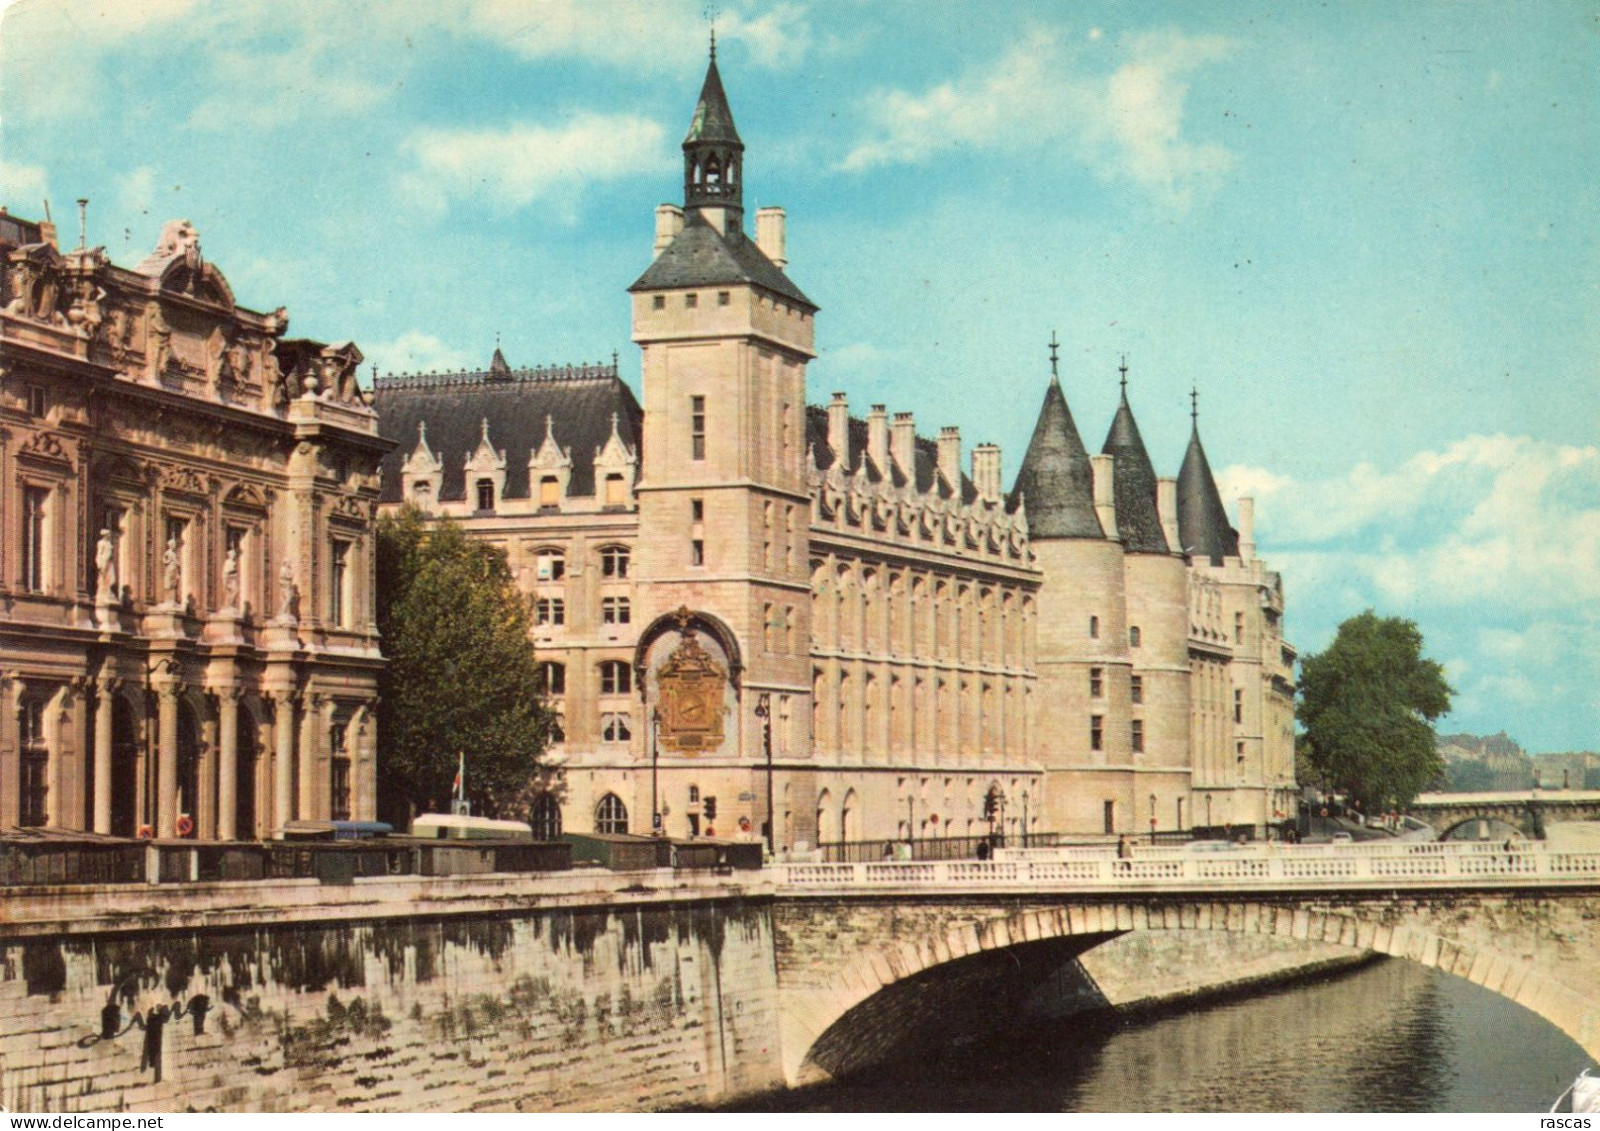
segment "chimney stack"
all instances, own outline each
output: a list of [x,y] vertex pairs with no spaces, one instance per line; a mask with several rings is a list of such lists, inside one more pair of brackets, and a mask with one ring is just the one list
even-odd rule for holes
[[1001,496],[1001,448],[993,443],[983,443],[975,446],[972,451],[972,479],[980,497],[986,501],[997,501]]
[[673,241],[682,229],[684,224],[684,213],[682,207],[669,203],[659,204],[656,210],[656,228],[653,257],[658,257]]
[[827,411],[828,419],[828,444],[834,453],[836,462],[844,469],[851,467],[851,454],[849,450],[849,426],[848,405],[846,394],[842,392],[834,392]]
[[896,412],[893,418],[891,440],[891,454],[907,478],[915,482],[915,433],[914,414],[910,412]]
[[1091,456],[1094,506],[1101,525],[1107,538],[1119,538],[1116,518],[1114,488],[1114,456],[1107,454],[1096,454]]
[[1240,556],[1243,563],[1248,564],[1255,559],[1256,549],[1254,535],[1254,512],[1253,497],[1244,497],[1239,500],[1239,522]]
[[954,426],[946,426],[941,428],[938,440],[937,466],[959,498],[961,481],[960,468],[961,441],[959,428]]
[[888,462],[888,416],[884,404],[873,404],[870,409],[867,420],[868,428],[868,452],[873,462],[880,471],[887,472]]
[[786,250],[786,214],[783,208],[774,206],[758,208],[756,215],[756,242],[758,247],[774,265],[781,269],[787,265]]
[[1160,523],[1169,548],[1175,552],[1183,553],[1185,548],[1180,545],[1177,515],[1177,480],[1171,477],[1157,477],[1157,506]]

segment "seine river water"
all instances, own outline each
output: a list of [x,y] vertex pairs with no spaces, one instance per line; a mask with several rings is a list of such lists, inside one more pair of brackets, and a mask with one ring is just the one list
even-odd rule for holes
[[945,1063],[902,1068],[894,1077],[869,1084],[832,1084],[766,1098],[746,1110],[820,1111],[1303,1112],[1544,1112],[1589,1060],[1578,1045],[1537,1016],[1477,986],[1406,961],[1383,960],[1343,974],[1242,999],[1099,1025],[1074,1023],[956,1052]]

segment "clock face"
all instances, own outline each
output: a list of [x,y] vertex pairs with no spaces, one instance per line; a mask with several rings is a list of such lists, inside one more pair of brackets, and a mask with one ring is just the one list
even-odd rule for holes
[[706,705],[703,699],[696,696],[686,696],[680,707],[680,715],[683,722],[691,724],[703,723],[707,713]]

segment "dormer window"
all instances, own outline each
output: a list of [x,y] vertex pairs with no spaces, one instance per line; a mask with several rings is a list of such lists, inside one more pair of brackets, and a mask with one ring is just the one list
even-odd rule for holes
[[539,504],[541,508],[558,508],[560,500],[560,483],[558,477],[551,475],[541,477],[539,488]]
[[494,485],[492,479],[484,478],[476,482],[477,506],[477,511],[493,511],[495,506]]
[[613,472],[605,477],[605,505],[609,507],[621,507],[626,505],[627,499],[627,488],[625,476]]
[[420,502],[431,498],[431,485],[426,481],[419,480],[414,483],[412,489],[413,496]]

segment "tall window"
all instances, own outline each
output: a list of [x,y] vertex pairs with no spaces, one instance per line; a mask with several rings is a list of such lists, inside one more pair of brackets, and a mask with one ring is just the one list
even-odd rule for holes
[[1242,689],[1235,689],[1233,693],[1233,716],[1235,724],[1243,724],[1244,703],[1243,700],[1244,694]]
[[1235,642],[1243,642],[1244,636],[1245,614],[1241,611],[1235,613],[1234,622],[1234,638]]
[[22,700],[19,710],[20,779],[19,784],[19,825],[26,827],[44,826],[47,820],[46,803],[48,784],[48,753],[44,732],[44,702],[37,699]]
[[478,511],[493,511],[495,506],[494,487],[493,481],[487,478],[483,478],[476,481],[477,507]]
[[1141,646],[1141,630],[1137,625],[1129,628],[1129,644],[1131,648],[1137,648]]
[[564,625],[564,600],[560,598],[538,598],[535,602],[535,616],[536,624],[540,626],[555,627]]
[[556,696],[565,695],[565,665],[559,662],[547,661],[539,665],[543,678],[545,695]]
[[329,609],[329,620],[333,626],[346,627],[350,604],[349,595],[350,574],[349,563],[351,543],[341,540],[333,540],[331,550]]
[[48,397],[46,389],[42,386],[30,384],[27,388],[28,415],[38,418],[46,417],[48,410]]
[[602,622],[611,625],[625,625],[630,623],[631,618],[630,599],[626,597],[607,597],[602,599]]
[[690,561],[693,566],[703,566],[705,563],[704,540],[696,538],[691,540],[691,550]]
[[609,743],[628,742],[631,738],[631,719],[629,714],[625,712],[608,712],[601,715],[602,728],[602,740]]
[[1131,702],[1135,704],[1142,704],[1144,701],[1142,676],[1135,675],[1131,677],[1130,694]]
[[631,693],[631,670],[625,662],[614,661],[604,661],[599,665],[602,695],[619,695]]
[[530,815],[534,840],[552,841],[560,838],[562,831],[562,820],[559,802],[547,792],[539,795],[534,801]]
[[695,460],[705,460],[706,416],[706,399],[703,395],[691,396],[691,458]]
[[1091,616],[1089,619],[1089,636],[1098,640],[1100,632],[1100,624],[1098,616]]
[[536,561],[536,575],[538,581],[558,581],[564,579],[564,557],[559,551],[546,551],[539,554]]
[[560,485],[559,480],[555,475],[541,477],[539,488],[539,505],[541,509],[548,508],[558,508],[560,500]]
[[595,811],[595,831],[602,834],[626,834],[628,830],[628,816],[626,806],[615,794],[608,793],[600,800]]
[[1103,751],[1103,716],[1097,714],[1090,717],[1090,748],[1094,751]]
[[1144,724],[1142,719],[1132,719],[1131,724],[1130,740],[1132,752],[1141,754],[1144,750]]
[[330,816],[332,820],[348,820],[351,814],[350,797],[350,762],[347,746],[347,723],[340,722],[331,725],[329,733],[330,769]]
[[602,549],[601,554],[602,576],[611,579],[624,579],[628,577],[630,560],[630,553],[627,547],[613,546]]
[[46,537],[49,490],[43,487],[24,486],[22,496],[21,584],[26,591],[43,592],[46,580],[45,563],[47,546]]
[[1099,667],[1092,667],[1089,672],[1089,690],[1091,698],[1101,698],[1104,694],[1103,669]]

